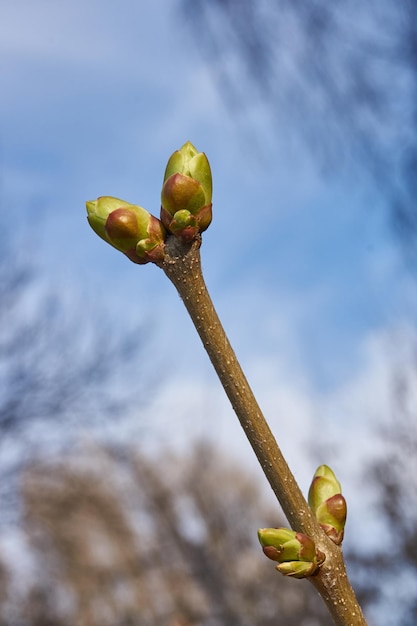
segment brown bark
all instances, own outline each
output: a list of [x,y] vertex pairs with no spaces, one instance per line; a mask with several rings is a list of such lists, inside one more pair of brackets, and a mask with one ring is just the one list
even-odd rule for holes
[[206,287],[201,268],[200,251],[201,240],[196,240],[191,244],[183,244],[172,235],[166,242],[166,255],[161,267],[174,285],[183,301],[237,416],[292,529],[309,535],[315,542],[317,547],[326,554],[326,560],[316,576],[309,579],[323,598],[337,626],[366,626],[365,620],[347,576],[341,549],[331,542],[318,525],[277,443],[246,379],[216,312]]

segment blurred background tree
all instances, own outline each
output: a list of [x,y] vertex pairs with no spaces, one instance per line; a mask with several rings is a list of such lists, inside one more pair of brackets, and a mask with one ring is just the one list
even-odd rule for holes
[[374,605],[381,607],[381,622],[390,626],[412,626],[417,621],[417,600],[415,592],[417,575],[417,432],[415,427],[416,419],[417,383],[417,368],[415,362],[413,367],[397,369],[392,373],[395,384],[390,420],[375,427],[375,447],[379,450],[375,458],[365,466],[363,477],[371,488],[368,493],[368,503],[376,508],[380,523],[378,547],[370,553],[352,548],[347,555],[353,566],[352,570],[357,586]]
[[4,587],[1,612],[4,618],[13,616],[13,624],[97,625],[230,626],[276,625],[317,626],[331,623],[313,586],[281,577],[274,570],[274,565],[263,557],[256,534],[259,524],[280,525],[283,521],[261,495],[262,491],[242,469],[207,444],[197,442],[185,455],[167,451],[155,458],[133,449],[89,446],[75,450],[57,462],[38,462],[27,468],[23,477],[24,519],[29,551],[34,561],[35,576],[27,582],[23,595],[14,593],[13,570],[8,573],[8,584]]
[[[72,286],[50,285],[34,262],[29,261],[21,251],[28,248],[22,234],[22,243],[8,238],[4,230],[4,245],[0,247],[0,493],[2,500],[0,523],[16,518],[18,503],[16,488],[16,478],[20,469],[37,455],[52,456],[69,446],[80,435],[99,426],[103,437],[105,430],[114,427],[115,416],[127,413],[127,406],[137,406],[137,399],[141,396],[141,407],[145,408],[143,389],[148,380],[144,374],[133,386],[128,383],[135,375],[132,370],[139,351],[145,349],[143,335],[140,329],[121,328],[108,312],[101,311],[98,304],[81,297]],[[123,379],[127,382],[121,393],[118,382]]]

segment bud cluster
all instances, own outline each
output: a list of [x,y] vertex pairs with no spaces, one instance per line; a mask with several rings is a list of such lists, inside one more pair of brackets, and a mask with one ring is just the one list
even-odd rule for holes
[[205,153],[199,153],[190,142],[186,142],[181,148],[173,153],[169,160],[166,168],[161,196],[161,208],[160,221],[141,207],[110,196],[104,196],[86,203],[88,221],[95,232],[105,241],[122,252],[132,261],[139,264],[163,261],[165,253],[165,243],[167,236],[171,234],[189,243],[208,227],[212,218],[212,182],[210,166]]
[[284,528],[266,528],[258,530],[258,537],[265,555],[272,560],[278,562],[276,569],[284,575],[296,578],[303,578],[311,576],[315,574],[325,559],[325,555],[317,549],[313,540],[305,534]]

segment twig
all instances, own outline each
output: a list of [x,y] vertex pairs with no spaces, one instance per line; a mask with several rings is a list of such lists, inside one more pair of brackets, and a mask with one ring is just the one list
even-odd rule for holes
[[316,575],[309,578],[324,600],[337,626],[366,626],[365,620],[347,576],[341,549],[329,540],[318,524],[283,456],[281,451],[265,419],[242,370],[215,310],[203,278],[200,259],[200,249],[201,240],[197,238],[192,244],[184,244],[173,236],[169,236],[166,243],[164,260],[159,264],[178,291],[192,320],[237,416],[268,480],[293,530],[307,534],[315,541],[317,547],[326,554],[326,560]]

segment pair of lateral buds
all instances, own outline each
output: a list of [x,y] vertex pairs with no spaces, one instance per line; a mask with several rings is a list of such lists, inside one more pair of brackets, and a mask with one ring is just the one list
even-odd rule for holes
[[[265,528],[258,531],[258,537],[265,555],[279,564],[275,568],[284,575],[296,578],[303,578],[315,575],[325,560],[325,556],[315,545],[314,541],[308,535],[285,528]],[[347,511],[346,501],[341,492],[341,486],[334,473],[327,465],[321,465],[315,473],[309,490],[308,499],[309,505],[322,529],[335,544],[340,545],[343,540]]]

